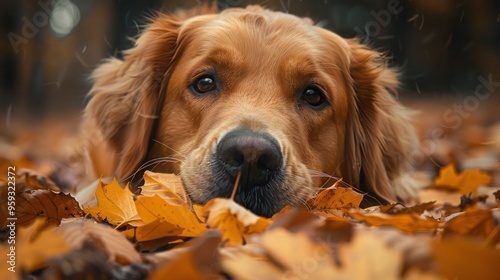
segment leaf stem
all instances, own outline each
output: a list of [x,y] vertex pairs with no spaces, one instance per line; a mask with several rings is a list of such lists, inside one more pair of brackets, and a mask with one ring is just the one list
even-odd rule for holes
[[239,184],[241,175],[241,172],[239,172],[236,177],[235,183],[233,189],[230,199],[234,201],[234,198],[236,194]]

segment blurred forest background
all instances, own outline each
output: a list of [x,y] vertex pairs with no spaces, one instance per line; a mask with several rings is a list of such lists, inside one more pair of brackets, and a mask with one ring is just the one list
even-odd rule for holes
[[[496,182],[500,182],[499,162],[500,152],[500,0],[257,0],[221,0],[216,2],[219,9],[256,4],[304,17],[309,17],[322,26],[347,38],[360,37],[362,41],[390,55],[392,65],[401,69],[403,84],[399,95],[404,104],[421,112],[415,120],[425,157],[419,162],[433,172],[437,172],[439,166],[454,161],[459,168],[479,167],[496,173]],[[73,149],[78,139],[79,118],[86,101],[86,94],[90,88],[89,75],[102,59],[112,56],[120,57],[122,51],[132,46],[130,39],[138,35],[146,22],[145,18],[154,11],[172,12],[179,8],[188,8],[200,5],[204,1],[190,0],[0,0],[0,156],[11,158],[26,154],[40,158],[59,158],[62,149]],[[22,148],[13,153],[14,147]]]
[[[382,51],[388,51],[392,58],[393,65],[399,67],[403,73],[402,98],[418,99],[423,97],[443,101],[470,96],[481,82],[478,77],[500,82],[500,1],[496,0],[339,0],[282,0],[278,1],[266,0],[254,1],[232,0],[217,1],[219,9],[250,4],[260,4],[273,9],[311,18],[323,26],[345,37],[362,37],[363,41]],[[49,113],[67,113],[81,110],[85,102],[85,95],[91,85],[86,78],[101,60],[112,55],[120,56],[121,51],[132,46],[129,37],[135,37],[140,32],[145,22],[145,16],[155,10],[174,11],[178,8],[187,8],[199,5],[203,1],[157,0],[1,0],[0,8],[0,110],[13,117],[27,113],[38,118]]]

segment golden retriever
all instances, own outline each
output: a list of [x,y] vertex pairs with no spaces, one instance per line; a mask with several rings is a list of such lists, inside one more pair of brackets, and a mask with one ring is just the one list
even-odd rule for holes
[[230,197],[238,172],[241,178],[235,200],[257,214],[269,217],[287,205],[300,205],[320,187],[334,183],[333,178],[343,178],[344,182],[372,195],[383,203],[410,197],[409,181],[401,179],[410,168],[410,157],[417,146],[415,134],[410,124],[408,111],[393,98],[399,81],[396,72],[388,67],[384,57],[353,39],[347,40],[302,18],[253,6],[245,8],[231,8],[219,13],[208,7],[169,15],[160,14],[152,20],[131,49],[125,51],[123,60],[112,58],[104,62],[93,74],[94,84],[89,94],[91,98],[85,110],[84,127],[88,140],[88,148],[96,176],[112,175],[122,180],[130,180],[143,169],[180,174],[188,194],[195,203],[204,203],[214,197]]

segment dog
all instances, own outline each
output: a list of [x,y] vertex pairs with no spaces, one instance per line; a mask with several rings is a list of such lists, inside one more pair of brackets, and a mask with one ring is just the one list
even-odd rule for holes
[[328,186],[340,178],[347,184],[369,194],[382,203],[409,199],[413,194],[410,180],[405,179],[411,168],[411,157],[418,148],[417,137],[410,123],[411,112],[397,101],[398,73],[388,66],[386,57],[353,39],[345,39],[330,31],[314,25],[310,19],[268,10],[258,6],[226,9],[218,14],[214,8],[205,7],[169,15],[161,13],[154,17],[136,41],[134,47],[125,51],[123,59],[109,58],[92,73],[93,84],[84,113],[84,129],[90,161],[96,176],[112,175],[123,181],[134,179],[144,169],[181,175],[187,193],[194,203],[204,203],[214,197],[230,197],[237,177],[241,176],[234,200],[259,215],[269,217],[287,205],[300,206],[321,187]]

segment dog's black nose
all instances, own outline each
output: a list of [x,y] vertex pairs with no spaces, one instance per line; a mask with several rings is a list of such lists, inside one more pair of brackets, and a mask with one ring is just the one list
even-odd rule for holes
[[220,160],[229,174],[234,178],[241,172],[240,187],[246,189],[265,185],[270,181],[280,168],[282,163],[282,154],[278,143],[273,137],[268,134],[255,132],[249,129],[238,129],[230,132],[221,139],[217,147],[217,152]]

